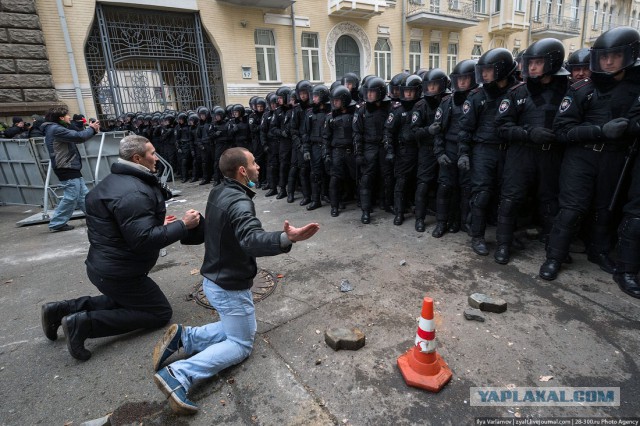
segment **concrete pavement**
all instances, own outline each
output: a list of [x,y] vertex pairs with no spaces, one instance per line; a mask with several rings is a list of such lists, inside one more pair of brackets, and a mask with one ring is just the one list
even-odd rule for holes
[[[640,352],[640,301],[622,294],[609,276],[578,253],[554,283],[540,280],[536,275],[544,256],[542,244],[532,241],[506,266],[496,264],[491,257],[477,257],[468,246],[469,239],[463,232],[438,239],[414,231],[411,214],[401,227],[392,225],[393,215],[375,210],[370,226],[359,223],[360,212],[352,202],[338,218],[330,218],[328,206],[308,213],[300,205],[265,197],[260,189],[256,198],[256,210],[267,231],[281,229],[285,218],[298,225],[317,220],[322,228],[313,239],[296,244],[290,254],[259,259],[258,266],[281,276],[274,293],[256,305],[258,332],[253,353],[247,361],[194,388],[192,397],[202,410],[195,417],[174,417],[152,379],[151,352],[163,329],[88,341],[87,347],[94,355],[88,362],[78,362],[69,356],[61,329],[56,343],[46,340],[40,326],[41,303],[97,293],[86,277],[84,265],[88,244],[84,220],[74,220],[75,231],[51,234],[45,225],[17,228],[14,223],[30,214],[21,206],[0,206],[0,307],[3,319],[0,325],[0,425],[52,424],[77,424],[112,413],[112,424],[192,425],[231,424],[295,425],[304,424],[400,425],[417,424],[450,425],[473,424],[476,417],[535,418],[557,416],[640,416],[638,356]],[[620,387],[620,407],[470,407],[470,386],[597,386]],[[434,394],[405,386],[395,360],[413,344],[423,296],[435,298],[438,350],[453,371],[453,379],[440,393]],[[151,273],[174,307],[173,322],[196,326],[215,320],[215,314],[185,299],[200,279],[189,272],[199,267],[204,247],[170,246]],[[468,296],[476,291],[507,300],[508,310],[501,314],[487,313],[484,324],[463,319]],[[359,327],[366,335],[366,346],[357,352],[332,350],[324,342],[324,330],[334,327]],[[167,213],[179,216],[186,208],[204,209],[209,187],[177,183],[186,202],[170,204]],[[355,289],[343,294],[339,289],[341,279],[348,279]],[[493,242],[494,228],[488,229],[488,242]],[[540,376],[553,376],[545,383]]]

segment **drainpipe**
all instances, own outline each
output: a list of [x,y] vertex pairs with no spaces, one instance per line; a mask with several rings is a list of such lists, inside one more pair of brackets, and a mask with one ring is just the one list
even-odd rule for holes
[[[406,68],[406,25],[407,27],[406,18],[406,0],[402,0],[402,20],[401,35],[402,53],[401,57],[402,61],[402,68],[403,72]],[[410,70],[411,72],[414,70]]]
[[293,48],[293,52],[295,71],[295,82],[297,83],[299,80],[299,72],[298,57],[298,53],[296,37],[296,28],[295,17],[294,6],[292,2],[291,7],[291,12],[292,30]]
[[581,37],[581,43],[578,49],[585,47],[585,43],[586,37],[587,27],[589,20],[588,15],[588,11],[589,1],[585,1],[583,17],[583,21]]
[[70,38],[63,6],[62,0],[56,0],[58,12],[64,38],[70,66],[74,86],[79,110],[82,115],[86,115],[84,102],[82,96],[77,70]]

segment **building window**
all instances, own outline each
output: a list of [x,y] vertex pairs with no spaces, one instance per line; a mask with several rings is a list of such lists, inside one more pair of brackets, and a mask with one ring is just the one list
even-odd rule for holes
[[440,44],[436,42],[431,42],[429,48],[429,68],[432,69],[436,68],[440,68]]
[[562,14],[563,4],[562,0],[557,0],[556,4],[557,8],[557,12],[556,16],[557,18],[557,22],[559,25],[562,21]]
[[546,20],[548,23],[552,14],[552,0],[546,0]]
[[447,60],[447,71],[449,74],[452,72],[458,61],[458,44],[456,43],[451,43],[448,45]]
[[409,48],[409,56],[410,66],[409,68],[411,72],[416,72],[421,66],[421,41],[411,40]]
[[592,27],[593,29],[597,29],[598,20],[599,8],[599,4],[600,3],[596,2],[594,7],[593,16]]
[[258,76],[258,81],[277,81],[278,79],[276,61],[276,56],[275,39],[272,31],[267,29],[255,29],[254,38]]
[[533,16],[534,14],[534,21],[540,22],[541,2],[543,0],[536,0],[534,6],[534,11]]
[[579,16],[580,0],[572,0],[571,11],[571,16],[572,24],[576,27],[578,26]]
[[518,12],[525,12],[525,4],[524,6],[525,0],[516,0],[515,3],[515,10]]
[[320,81],[320,69],[319,58],[320,54],[318,36],[316,33],[312,33],[302,32],[302,56],[304,79],[311,81]]
[[471,59],[478,60],[483,55],[482,46],[477,44],[473,46],[471,54]]
[[520,48],[516,47],[514,47],[512,51],[512,55],[515,59],[516,58],[520,51]]
[[478,13],[485,14],[486,12],[486,0],[474,0],[474,4],[475,12]]
[[440,13],[440,0],[428,0],[430,1],[429,8],[430,13]]
[[378,38],[374,48],[375,66],[375,71],[377,75],[387,81],[391,79],[391,48],[389,44],[388,39],[384,38]]
[[608,25],[607,30],[612,28],[613,19],[614,11],[615,8],[612,5],[609,10],[608,21]]
[[494,0],[494,12],[500,12],[501,8],[501,0]]
[[607,4],[605,3],[602,10],[601,29],[603,32],[606,31],[607,13]]

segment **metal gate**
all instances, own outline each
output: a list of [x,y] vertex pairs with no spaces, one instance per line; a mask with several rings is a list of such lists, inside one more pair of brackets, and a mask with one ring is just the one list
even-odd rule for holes
[[335,51],[336,75],[336,79],[340,79],[345,74],[350,72],[354,73],[360,78],[360,52],[357,44],[353,38],[347,35],[342,35],[337,41]]
[[85,54],[95,106],[100,119],[114,118],[128,112],[149,112],[169,110],[186,111],[202,105],[211,108],[215,105],[224,105],[224,97],[221,66],[219,54],[203,30],[198,13],[180,13],[105,6],[98,3],[96,7],[96,18],[85,46]]

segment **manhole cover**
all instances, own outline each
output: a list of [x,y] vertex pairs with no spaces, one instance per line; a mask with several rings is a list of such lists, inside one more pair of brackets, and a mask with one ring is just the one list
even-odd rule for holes
[[[273,274],[263,269],[259,269],[253,283],[253,287],[251,289],[253,296],[254,304],[264,299],[273,293],[277,284],[277,280],[275,280]],[[195,286],[193,292],[187,296],[187,300],[194,300],[199,305],[209,309],[215,310],[210,304],[204,293],[202,283],[201,282]]]

